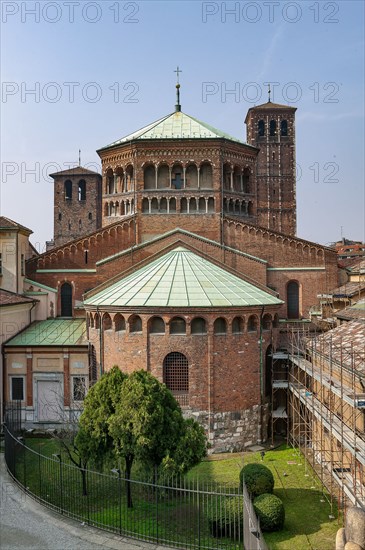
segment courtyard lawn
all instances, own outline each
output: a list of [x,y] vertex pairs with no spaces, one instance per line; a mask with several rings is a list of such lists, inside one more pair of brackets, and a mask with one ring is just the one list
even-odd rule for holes
[[[337,519],[337,507],[335,502],[331,511],[328,493],[323,494],[319,480],[313,475],[310,467],[298,452],[287,446],[282,446],[275,450],[267,451],[262,462],[259,453],[252,453],[248,452],[239,454],[213,455],[209,457],[189,472],[188,477],[192,478],[198,476],[201,481],[227,483],[231,486],[239,483],[239,472],[243,465],[252,462],[261,462],[272,470],[275,480],[274,494],[281,498],[285,507],[286,517],[283,531],[276,533],[265,533],[265,538],[270,550],[333,550],[335,543],[336,531],[341,526]],[[334,519],[329,518],[333,515]]]
[[[333,550],[336,532],[340,525],[338,521],[336,504],[331,510],[327,493],[322,493],[321,486],[302,456],[291,448],[283,446],[275,450],[267,451],[262,462],[272,470],[275,480],[274,493],[282,499],[286,513],[284,529],[277,533],[265,533],[265,539],[270,550]],[[67,474],[68,467],[64,466],[63,474],[64,478],[63,507],[72,511],[75,516],[86,515],[91,522],[106,527],[112,525],[116,528],[121,522],[124,534],[134,530],[137,524],[139,532],[152,534],[158,528],[161,539],[172,542],[188,534],[178,532],[181,527],[181,516],[185,516],[183,523],[189,531],[188,537],[193,542],[197,533],[197,511],[193,503],[177,506],[173,496],[158,503],[161,515],[165,517],[164,523],[155,526],[156,508],[156,494],[153,490],[147,493],[137,484],[133,486],[134,506],[133,510],[125,508],[124,496],[122,504],[122,515],[119,514],[119,502],[118,479],[98,474],[90,474],[88,481],[89,494],[87,499],[81,497],[81,475],[75,470]],[[186,478],[189,483],[198,482],[200,486],[209,486],[217,484],[229,488],[237,488],[239,484],[239,472],[243,465],[252,462],[261,462],[260,453],[241,453],[210,456],[190,471]],[[34,493],[47,498],[56,507],[61,505],[59,492],[55,490],[59,481],[57,464],[42,465],[41,471],[37,455],[27,452],[27,485]],[[32,438],[27,440],[27,445],[36,451],[50,457],[55,453],[59,453],[57,441],[53,440]],[[220,548],[240,548],[231,541],[228,547],[222,538]],[[202,530],[201,535],[207,543],[212,540],[208,531]],[[19,463],[19,477],[22,482],[23,472]],[[62,454],[62,459],[67,463],[67,457]],[[335,518],[329,519],[332,514]]]

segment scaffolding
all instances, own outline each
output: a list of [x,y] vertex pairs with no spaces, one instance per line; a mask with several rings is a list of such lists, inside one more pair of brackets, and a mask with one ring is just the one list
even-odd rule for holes
[[[288,413],[289,419],[288,442],[301,450],[330,494],[331,504],[335,498],[342,509],[351,504],[365,509],[365,343],[363,338],[365,326],[364,322],[352,322],[322,334],[314,333],[304,329],[291,331],[290,337],[288,387]],[[353,336],[350,329],[354,329]]]

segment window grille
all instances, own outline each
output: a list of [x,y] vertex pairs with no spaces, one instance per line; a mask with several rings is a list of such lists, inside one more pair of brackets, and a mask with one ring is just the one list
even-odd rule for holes
[[186,357],[182,354],[178,352],[172,352],[165,357],[163,367],[163,378],[166,385],[172,392],[174,394],[188,393],[189,389],[189,381],[188,362]]

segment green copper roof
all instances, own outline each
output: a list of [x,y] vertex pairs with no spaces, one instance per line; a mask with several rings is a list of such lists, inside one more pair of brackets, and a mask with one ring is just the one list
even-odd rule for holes
[[180,111],[168,115],[108,145],[101,149],[104,149],[122,144],[134,140],[165,139],[192,139],[203,138],[207,139],[218,138],[222,138],[241,143],[243,142],[219,130]]
[[185,248],[179,247],[141,268],[132,274],[85,300],[85,305],[93,306],[168,307],[222,307],[268,305],[274,305],[283,303],[279,299],[230,273]]
[[60,319],[52,319],[54,320],[37,321],[33,323],[22,332],[7,342],[6,346],[25,346],[29,347],[40,346],[64,346],[87,345],[86,338],[86,325],[85,320],[81,319],[70,320]]

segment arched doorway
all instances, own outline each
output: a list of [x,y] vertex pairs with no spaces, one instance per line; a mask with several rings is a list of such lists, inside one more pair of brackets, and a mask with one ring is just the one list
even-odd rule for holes
[[72,317],[73,312],[72,307],[72,287],[70,283],[64,283],[61,288],[61,317]]

